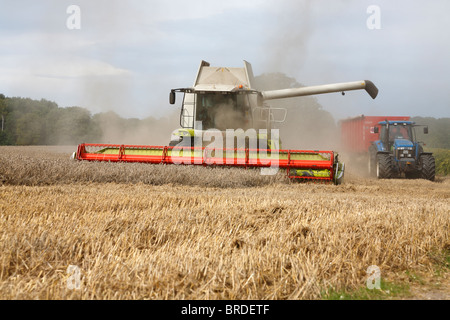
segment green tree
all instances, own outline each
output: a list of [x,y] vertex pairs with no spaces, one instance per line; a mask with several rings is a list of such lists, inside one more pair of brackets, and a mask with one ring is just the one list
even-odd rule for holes
[[50,144],[62,144],[69,145],[78,144],[84,142],[89,142],[89,140],[94,139],[96,135],[101,135],[95,130],[95,126],[93,123],[91,113],[86,109],[79,107],[58,108],[57,113],[53,112],[47,115],[47,119],[56,119],[55,124],[53,129],[55,134],[49,139]]
[[5,132],[6,120],[5,122],[8,113],[7,108],[6,101],[6,97],[2,94],[0,94],[0,145],[3,145],[8,144],[8,135],[6,131]]
[[80,107],[59,108],[56,103],[44,99],[38,100],[17,97],[9,98],[0,95],[0,115],[4,115],[0,120],[3,121],[3,131],[0,130],[0,144],[22,145],[41,144],[39,145],[58,144],[76,144],[90,140],[94,140],[101,135],[101,131],[92,124],[92,116],[88,110]]
[[17,138],[16,145],[35,145],[40,144],[41,132],[41,126],[40,119],[38,115],[33,113],[25,113],[20,116],[17,120],[16,131],[17,129]]
[[0,94],[0,115],[1,119],[0,120],[1,121],[0,128],[1,132],[5,131],[4,130],[4,119],[6,115],[6,106],[5,99],[6,99],[4,95],[2,94]]

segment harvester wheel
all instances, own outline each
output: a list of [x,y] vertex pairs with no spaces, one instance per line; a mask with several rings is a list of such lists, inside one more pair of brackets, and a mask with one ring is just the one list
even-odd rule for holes
[[431,155],[421,155],[420,158],[422,165],[421,178],[433,181],[435,180],[435,158]]
[[394,160],[393,157],[388,154],[379,154],[378,156],[377,154],[376,172],[378,180],[379,179],[391,179],[396,177],[396,165]]
[[342,184],[344,176],[345,169],[345,165],[346,164],[337,162],[335,165],[335,172],[334,183],[335,185],[339,185]]

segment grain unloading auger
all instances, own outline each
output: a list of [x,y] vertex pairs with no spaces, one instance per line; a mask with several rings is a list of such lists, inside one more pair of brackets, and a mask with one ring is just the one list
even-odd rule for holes
[[286,110],[269,107],[265,102],[269,100],[312,95],[364,89],[374,100],[379,92],[372,82],[367,80],[288,89],[265,91],[255,90],[253,86],[253,73],[250,64],[244,60],[244,68],[211,67],[207,61],[202,61],[193,87],[172,89],[170,93],[170,103],[175,104],[177,91],[184,93],[180,117],[180,128],[173,132],[169,146],[152,146],[93,144],[80,144],[73,157],[79,160],[121,162],[137,162],[157,164],[174,164],[228,166],[251,168],[260,168],[285,169],[290,179],[329,181],[339,185],[343,179],[345,165],[338,160],[338,154],[333,151],[309,150],[285,150],[280,147],[278,131],[272,129],[272,123],[283,122],[286,117]]

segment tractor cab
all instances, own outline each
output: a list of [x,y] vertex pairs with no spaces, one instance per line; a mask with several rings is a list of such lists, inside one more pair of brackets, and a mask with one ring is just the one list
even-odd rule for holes
[[414,122],[410,121],[404,121],[400,122],[396,121],[384,121],[379,123],[381,127],[380,136],[380,141],[383,145],[384,150],[391,152],[395,149],[402,148],[414,148],[415,135],[414,128]]

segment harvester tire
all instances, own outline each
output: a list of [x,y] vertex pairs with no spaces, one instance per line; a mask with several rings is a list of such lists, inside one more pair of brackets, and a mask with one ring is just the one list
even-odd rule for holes
[[396,177],[396,173],[397,171],[395,161],[391,155],[387,154],[379,154],[378,156],[377,154],[376,172],[378,180],[379,179],[391,179]]
[[436,180],[435,179],[435,158],[431,155],[421,155],[420,158],[422,165],[421,178],[424,179],[432,181]]

